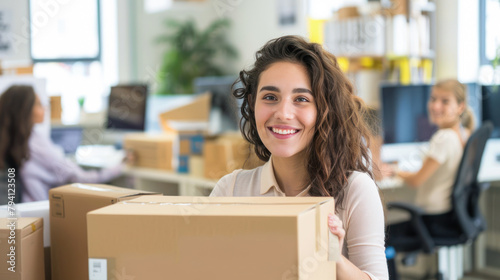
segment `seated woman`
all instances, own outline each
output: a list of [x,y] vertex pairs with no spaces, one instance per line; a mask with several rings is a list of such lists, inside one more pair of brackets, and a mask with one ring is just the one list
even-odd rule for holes
[[45,112],[41,102],[31,86],[15,85],[7,89],[0,97],[0,156],[4,167],[16,168],[16,178],[20,178],[24,185],[21,191],[22,202],[44,200],[48,199],[48,189],[70,183],[100,183],[108,181],[120,175],[123,168],[123,164],[97,171],[86,171],[70,160],[66,158],[59,148],[54,145],[49,138],[37,132],[33,128],[35,124],[43,122]]
[[255,65],[248,71],[241,71],[239,77],[244,87],[235,89],[233,96],[242,99],[241,131],[246,140],[253,144],[256,154],[267,163],[253,170],[237,170],[223,177],[216,185],[210,196],[324,196],[335,197],[336,213],[329,216],[329,227],[331,232],[339,237],[342,256],[337,265],[337,279],[387,279],[388,275],[384,249],[384,217],[381,200],[371,172],[368,146],[371,136],[364,120],[364,103],[354,94],[352,85],[340,69],[335,57],[317,44],[307,42],[297,36],[285,36],[270,41],[257,52]]
[[[407,185],[417,189],[415,204],[433,216],[425,217],[427,223],[433,224],[428,228],[434,236],[446,235],[446,231],[450,230],[447,225],[452,224],[453,216],[450,212],[451,208],[451,196],[452,188],[461,159],[465,145],[474,127],[473,113],[467,104],[467,95],[466,86],[454,79],[449,79],[438,82],[433,86],[428,104],[429,120],[438,127],[438,131],[430,138],[429,149],[426,153],[422,166],[418,172],[410,172],[393,170],[393,174],[402,178]],[[389,239],[389,244],[392,236],[402,234],[408,234],[411,229],[407,221],[399,224],[390,225],[388,229]]]

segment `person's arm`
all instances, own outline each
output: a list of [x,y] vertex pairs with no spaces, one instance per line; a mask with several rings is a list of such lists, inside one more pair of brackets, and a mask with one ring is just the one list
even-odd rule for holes
[[98,170],[85,170],[69,159],[53,144],[49,138],[42,135],[36,135],[34,139],[30,139],[30,152],[34,163],[41,164],[43,165],[45,170],[51,174],[52,178],[47,181],[54,185],[60,185],[70,183],[100,183],[108,181],[120,175],[124,167],[124,164],[120,164],[112,167]]
[[418,188],[420,186],[426,181],[437,171],[441,164],[432,157],[427,157],[424,161],[422,166],[420,170],[416,172],[397,171],[396,175],[401,177],[406,184],[414,188]]
[[[350,279],[371,280],[371,277],[366,273],[362,271],[348,260],[342,254],[336,264],[337,272],[336,271],[338,280],[346,279]],[[337,215],[331,214],[329,216],[329,220],[328,224],[331,232],[339,238],[339,248],[343,248],[343,244],[345,236],[345,231],[343,227],[342,222]]]
[[334,215],[329,220],[329,227],[331,232],[339,237],[340,249],[346,243],[348,258],[343,255],[337,264],[337,279],[357,279],[388,280],[388,274],[384,243],[385,238],[384,233],[384,215],[381,200],[376,186],[373,180],[367,174],[359,173],[353,179],[346,194],[344,204],[344,209],[342,221]]

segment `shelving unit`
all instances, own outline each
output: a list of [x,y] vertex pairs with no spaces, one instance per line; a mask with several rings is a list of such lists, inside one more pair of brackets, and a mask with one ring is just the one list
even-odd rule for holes
[[324,47],[337,56],[340,66],[355,83],[358,93],[371,108],[379,109],[379,98],[378,85],[382,82],[400,84],[404,85],[418,83],[431,83],[434,76],[435,28],[435,3],[430,1],[393,0],[391,6],[387,7],[372,5],[365,7],[346,7],[339,9],[331,19],[325,22],[324,31]]

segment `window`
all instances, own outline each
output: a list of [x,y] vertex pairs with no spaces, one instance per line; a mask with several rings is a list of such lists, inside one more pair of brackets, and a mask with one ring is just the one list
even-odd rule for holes
[[43,61],[56,62],[93,61],[100,60],[100,31],[99,0],[91,1],[60,1],[30,0],[30,23],[31,45],[31,55],[34,62],[45,62]]
[[482,65],[491,64],[494,59],[500,56],[500,28],[497,27],[500,26],[500,0],[480,0],[480,57]]

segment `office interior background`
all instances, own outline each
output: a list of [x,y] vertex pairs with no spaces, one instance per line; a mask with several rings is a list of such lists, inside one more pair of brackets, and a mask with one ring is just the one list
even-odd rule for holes
[[[463,257],[464,270],[478,279],[499,279],[500,275],[500,148],[500,92],[496,85],[500,84],[500,70],[497,66],[500,58],[500,1],[496,0],[354,0],[350,1],[300,0],[96,0],[87,1],[67,0],[31,0],[13,1],[1,0],[0,8],[0,92],[13,83],[32,83],[47,108],[45,123],[37,128],[51,135],[69,157],[78,157],[86,168],[97,168],[122,157],[124,137],[130,132],[161,132],[163,127],[158,115],[171,109],[188,104],[196,104],[203,92],[212,91],[208,122],[200,125],[210,136],[237,131],[237,102],[231,99],[230,89],[240,70],[250,67],[254,61],[256,51],[268,40],[284,35],[299,35],[320,44],[337,56],[340,65],[355,86],[356,92],[370,107],[379,121],[384,144],[380,150],[383,162],[403,162],[402,155],[412,154],[427,141],[435,130],[428,122],[426,104],[433,83],[439,79],[455,78],[468,86],[470,106],[474,109],[477,124],[489,119],[494,123],[495,129],[486,149],[482,165],[489,167],[479,175],[492,186],[483,194],[482,205],[489,227],[475,243],[465,246]],[[166,60],[174,45],[161,39],[181,30],[165,23],[172,20],[185,25],[190,20],[198,30],[204,30],[214,22],[226,20],[229,24],[222,28],[221,37],[236,51],[233,57],[227,51],[216,57],[215,62],[222,71],[193,78],[187,88],[176,87],[172,93],[162,83],[171,73],[165,70]],[[132,167],[116,184],[180,195],[207,195],[216,178],[203,178],[185,170],[171,173]],[[400,267],[407,277],[420,277],[435,268],[436,256],[419,256],[417,267]],[[380,181],[384,200],[412,201],[413,191],[403,188],[382,186],[396,183]],[[113,120],[114,125],[108,125],[116,113],[110,109],[115,102],[124,102],[123,97],[139,99],[133,104],[124,104],[128,115],[123,123]],[[167,185],[179,188],[165,191]],[[400,218],[388,216],[388,220]],[[187,189],[196,186],[198,190]]]

